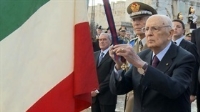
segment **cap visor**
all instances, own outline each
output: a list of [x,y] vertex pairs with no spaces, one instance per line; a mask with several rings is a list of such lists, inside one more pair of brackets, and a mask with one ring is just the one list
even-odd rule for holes
[[145,14],[141,14],[139,15],[135,15],[130,17],[135,19],[136,18],[148,16],[152,16],[151,15]]

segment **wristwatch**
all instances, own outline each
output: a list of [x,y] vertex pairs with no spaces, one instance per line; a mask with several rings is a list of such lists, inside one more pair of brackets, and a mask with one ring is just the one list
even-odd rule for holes
[[139,73],[144,75],[147,69],[148,65],[149,64],[145,62],[145,63],[142,68],[139,68],[137,69]]

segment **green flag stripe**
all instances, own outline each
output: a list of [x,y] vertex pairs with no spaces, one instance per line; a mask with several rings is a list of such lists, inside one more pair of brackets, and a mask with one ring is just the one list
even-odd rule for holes
[[0,41],[4,39],[4,38],[10,34],[22,25],[27,19],[43,5],[49,1],[50,0],[0,0]]

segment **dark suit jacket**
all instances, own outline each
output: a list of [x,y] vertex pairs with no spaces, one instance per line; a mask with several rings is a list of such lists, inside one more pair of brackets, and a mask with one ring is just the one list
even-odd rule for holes
[[[200,28],[199,28],[195,30],[193,30],[191,37],[191,42],[192,42],[196,45],[197,49],[197,51],[199,55],[200,56]],[[200,57],[199,58],[199,63],[200,61]]]
[[195,95],[196,96],[197,95],[197,91],[198,79],[198,74],[199,66],[198,57],[199,57],[197,52],[197,48],[196,48],[195,44],[192,43],[183,39],[180,43],[180,45],[178,46],[180,46],[186,50],[193,54],[196,60],[196,62],[194,68],[194,69],[191,75],[192,77],[191,91],[191,95]]
[[101,51],[98,51],[94,53],[95,57],[96,64],[97,70],[98,79],[99,85],[99,89],[98,89],[100,93],[97,96],[92,98],[92,103],[94,103],[98,100],[100,104],[107,105],[115,105],[117,101],[117,96],[111,93],[109,86],[109,84],[110,76],[114,66],[114,62],[110,56],[109,57],[109,52],[107,52],[107,53],[103,58],[98,67],[98,59]]
[[174,44],[172,44],[167,52],[161,61],[155,69],[150,65],[152,60],[152,51],[149,49],[143,51],[138,54],[145,62],[149,63],[146,73],[143,75],[139,74],[136,67],[132,67],[126,74],[122,73],[121,76],[122,78],[120,82],[115,79],[115,75],[114,71],[111,76],[110,83],[110,87],[112,92],[116,94],[124,94],[130,91],[130,90],[134,90],[134,106],[133,112],[191,112],[190,95],[190,91],[189,87],[191,82],[191,72],[195,63],[195,59],[193,55],[180,47],[179,47]]

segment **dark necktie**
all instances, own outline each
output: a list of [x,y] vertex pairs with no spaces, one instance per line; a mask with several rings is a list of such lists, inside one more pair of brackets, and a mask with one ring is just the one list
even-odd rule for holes
[[98,66],[103,58],[104,54],[103,52],[102,52],[101,51],[98,63]]
[[159,60],[155,54],[152,61],[152,66],[155,67],[159,64]]
[[139,43],[139,52],[141,52],[143,47],[142,40],[140,40]]

